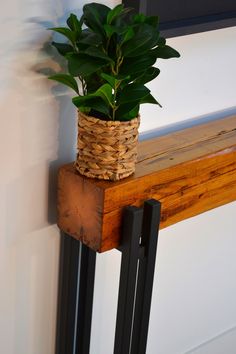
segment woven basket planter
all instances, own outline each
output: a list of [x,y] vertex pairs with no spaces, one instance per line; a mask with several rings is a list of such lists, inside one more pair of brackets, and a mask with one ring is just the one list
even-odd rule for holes
[[78,127],[78,148],[77,159],[75,163],[76,169],[83,175],[93,178],[116,181],[129,176],[135,171],[135,165],[137,158],[138,129],[140,122],[140,118],[138,117],[129,121],[119,122],[121,121],[104,121],[97,118],[91,117],[79,112]]

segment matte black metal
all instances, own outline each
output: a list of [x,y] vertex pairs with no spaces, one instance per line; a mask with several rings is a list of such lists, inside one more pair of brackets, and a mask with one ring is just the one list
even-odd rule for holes
[[161,203],[154,200],[150,200],[144,203],[143,227],[141,245],[145,250],[144,255],[145,256],[139,259],[138,276],[137,283],[136,298],[134,314],[134,321],[132,337],[131,354],[142,354],[146,353],[146,348],[148,332],[150,312],[152,295],[153,281],[155,268],[159,226],[160,222],[161,208]]
[[94,284],[95,265],[96,253],[73,238],[62,233],[61,238],[60,266],[59,271],[59,289],[58,304],[57,327],[56,354],[89,354],[90,334],[91,328],[92,308]]
[[114,354],[146,354],[146,348],[150,311],[155,264],[158,235],[158,231],[160,220],[160,210],[161,204],[154,200],[149,200],[144,203],[144,212],[141,208],[129,207],[125,209],[123,221],[123,236],[122,245],[119,249],[122,253],[120,281],[117,314]]
[[[140,208],[129,206],[124,211],[122,226],[122,243],[119,249],[122,253],[120,280],[114,349],[114,354],[145,354],[146,350],[153,282],[160,217],[160,203],[154,200],[144,202],[144,208]],[[61,234],[61,246],[60,265],[57,333],[56,354],[89,354],[92,314],[96,257],[95,252],[68,235]]]
[[139,243],[141,235],[143,210],[141,208],[133,207],[127,207],[124,212],[123,221],[122,244],[120,248],[122,255],[121,263],[120,280],[117,315],[115,340],[114,349],[114,354],[120,354],[129,353],[130,347],[130,341],[132,333],[134,298],[136,286],[137,262],[139,255]]
[[90,342],[91,327],[92,317],[93,300],[94,288],[95,272],[96,260],[96,252],[92,250],[84,245],[82,245],[81,250],[80,274],[78,311],[76,349],[75,354],[89,354]]
[[161,0],[157,1],[153,0],[123,0],[124,5],[130,7],[134,8],[136,12],[140,12],[149,15],[156,15],[160,16],[160,29],[162,34],[167,38],[212,30],[234,26],[236,25],[236,5],[235,0],[218,1],[214,0],[205,0],[188,2],[188,6],[186,6],[186,1],[167,0]]
[[57,323],[57,331],[56,354],[73,354],[74,340],[76,316],[76,311],[78,280],[78,272],[79,258],[80,246],[79,242],[75,240],[71,237],[61,233],[61,246],[60,257],[59,280],[58,312]]

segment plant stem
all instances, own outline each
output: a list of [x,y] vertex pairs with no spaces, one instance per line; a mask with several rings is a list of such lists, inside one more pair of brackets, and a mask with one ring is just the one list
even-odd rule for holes
[[86,86],[85,82],[81,76],[78,76],[78,77],[80,81],[82,86],[82,91],[84,97],[86,94]]

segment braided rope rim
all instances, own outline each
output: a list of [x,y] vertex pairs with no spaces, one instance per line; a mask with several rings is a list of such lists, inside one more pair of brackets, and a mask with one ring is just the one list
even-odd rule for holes
[[135,165],[137,158],[138,129],[140,124],[140,115],[130,121],[104,121],[94,117],[88,116],[78,111],[78,129],[77,152],[77,158],[75,163],[75,167],[81,174],[91,178],[95,178],[115,181],[130,176],[135,170]]

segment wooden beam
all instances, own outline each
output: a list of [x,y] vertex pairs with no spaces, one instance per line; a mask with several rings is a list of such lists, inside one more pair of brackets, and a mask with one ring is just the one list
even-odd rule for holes
[[83,177],[76,172],[72,164],[63,166],[59,171],[58,186],[58,225],[60,229],[80,240],[90,247],[99,252],[103,252],[116,247],[120,244],[122,212],[123,208],[128,205],[141,206],[145,200],[152,198],[159,200],[162,204],[161,228],[163,228],[222,205],[236,200],[236,116],[232,116],[145,141],[139,143],[138,161],[135,174],[123,180],[116,182],[102,181]]

